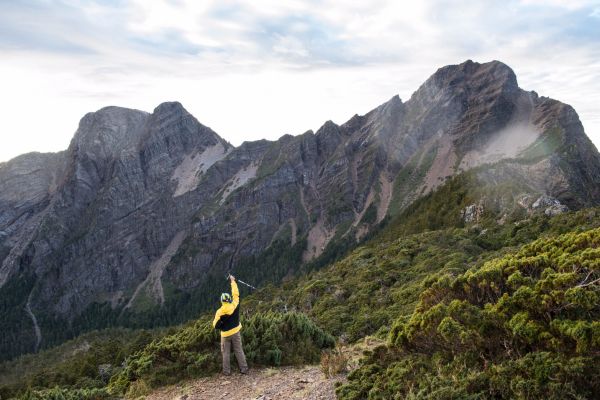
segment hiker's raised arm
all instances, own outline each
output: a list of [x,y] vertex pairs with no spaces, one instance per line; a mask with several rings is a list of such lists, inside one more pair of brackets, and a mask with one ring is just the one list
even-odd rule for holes
[[233,300],[233,306],[236,307],[239,303],[239,291],[237,283],[235,280],[235,279],[232,275],[231,280],[231,289]]

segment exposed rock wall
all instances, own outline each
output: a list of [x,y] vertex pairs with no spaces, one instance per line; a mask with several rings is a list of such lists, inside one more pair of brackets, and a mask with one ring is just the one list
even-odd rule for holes
[[[160,104],[151,114],[112,106],[84,116],[67,151],[55,154],[27,154],[0,165],[0,286],[22,274],[35,277],[35,286],[30,295],[29,312],[73,320],[92,303],[107,303],[116,311],[135,306],[142,287],[158,308],[173,291],[189,292],[205,283],[209,274],[224,271],[243,257],[258,256],[284,234],[292,245],[306,240],[303,259],[307,262],[320,255],[330,242],[349,237],[360,238],[391,213],[397,213],[417,198],[439,187],[448,177],[477,166],[480,180],[495,184],[517,180],[528,192],[550,196],[571,209],[600,203],[600,156],[585,134],[575,111],[571,107],[520,89],[512,69],[499,62],[480,64],[469,61],[439,69],[404,103],[397,96],[363,116],[356,116],[340,126],[328,120],[318,131],[295,136],[286,135],[275,141],[254,141],[234,147],[199,122],[177,102]],[[477,218],[478,209],[465,211],[464,218]]]

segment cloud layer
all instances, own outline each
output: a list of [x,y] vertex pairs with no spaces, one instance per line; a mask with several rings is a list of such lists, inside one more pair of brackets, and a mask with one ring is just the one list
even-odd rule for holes
[[471,59],[482,62],[498,58],[516,71],[521,87],[574,105],[591,139],[600,146],[600,1],[512,0],[504,2],[432,0],[412,3],[378,0],[361,2],[319,1],[253,1],[133,0],[89,1],[0,1],[0,84],[3,89],[0,106],[3,128],[0,162],[27,151],[54,151],[66,148],[81,115],[110,104],[151,111],[160,101],[179,100],[201,121],[233,143],[264,137],[274,139],[285,133],[295,134],[319,127],[327,118],[341,123],[355,113],[363,113],[398,93],[405,100],[438,67]]

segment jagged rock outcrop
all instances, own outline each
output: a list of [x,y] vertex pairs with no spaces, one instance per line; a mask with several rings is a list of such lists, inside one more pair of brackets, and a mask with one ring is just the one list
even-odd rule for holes
[[478,203],[469,205],[462,210],[461,215],[462,218],[465,223],[478,223],[482,216],[484,211],[484,207],[482,203]]
[[[67,151],[55,154],[28,154],[0,165],[0,296],[21,296],[39,322],[44,346],[82,330],[114,324],[134,324],[134,315],[164,310],[156,318],[136,319],[136,326],[180,321],[187,316],[180,311],[212,302],[210,295],[224,272],[240,263],[250,265],[264,254],[290,270],[319,257],[331,245],[361,238],[386,217],[396,215],[415,200],[440,186],[449,177],[473,168],[483,183],[496,186],[518,182],[518,190],[535,198],[546,194],[559,202],[543,208],[551,213],[600,203],[600,158],[571,107],[520,89],[512,69],[499,62],[480,64],[469,61],[439,69],[404,103],[397,96],[363,116],[355,116],[340,126],[328,120],[316,133],[310,131],[297,136],[285,135],[275,142],[261,140],[234,147],[199,122],[177,102],[160,104],[151,114],[112,106],[84,116]],[[29,313],[24,312],[12,328],[34,341],[34,330]],[[254,272],[259,280],[278,279],[293,271],[266,271],[262,277],[259,265]],[[466,212],[464,217],[478,219],[476,209]]]
[[543,211],[545,215],[549,216],[553,216],[569,211],[569,208],[565,205],[561,204],[560,200],[545,194],[543,194],[537,198],[535,198],[530,195],[525,195],[519,198],[518,202],[519,206],[523,208],[529,213],[533,213],[537,211]]

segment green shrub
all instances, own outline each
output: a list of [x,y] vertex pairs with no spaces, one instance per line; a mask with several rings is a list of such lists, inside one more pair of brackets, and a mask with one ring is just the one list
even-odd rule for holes
[[362,366],[350,375],[348,384],[337,389],[340,399],[381,399],[385,398],[436,399],[539,399],[591,398],[600,391],[600,229],[593,230],[537,240],[514,253],[489,261],[458,276],[444,276],[430,283],[410,319],[400,318],[389,333],[389,347],[376,350],[364,360]]
[[131,399],[136,399],[142,397],[146,395],[150,392],[150,388],[143,379],[140,379],[131,383],[125,395],[126,398]]

